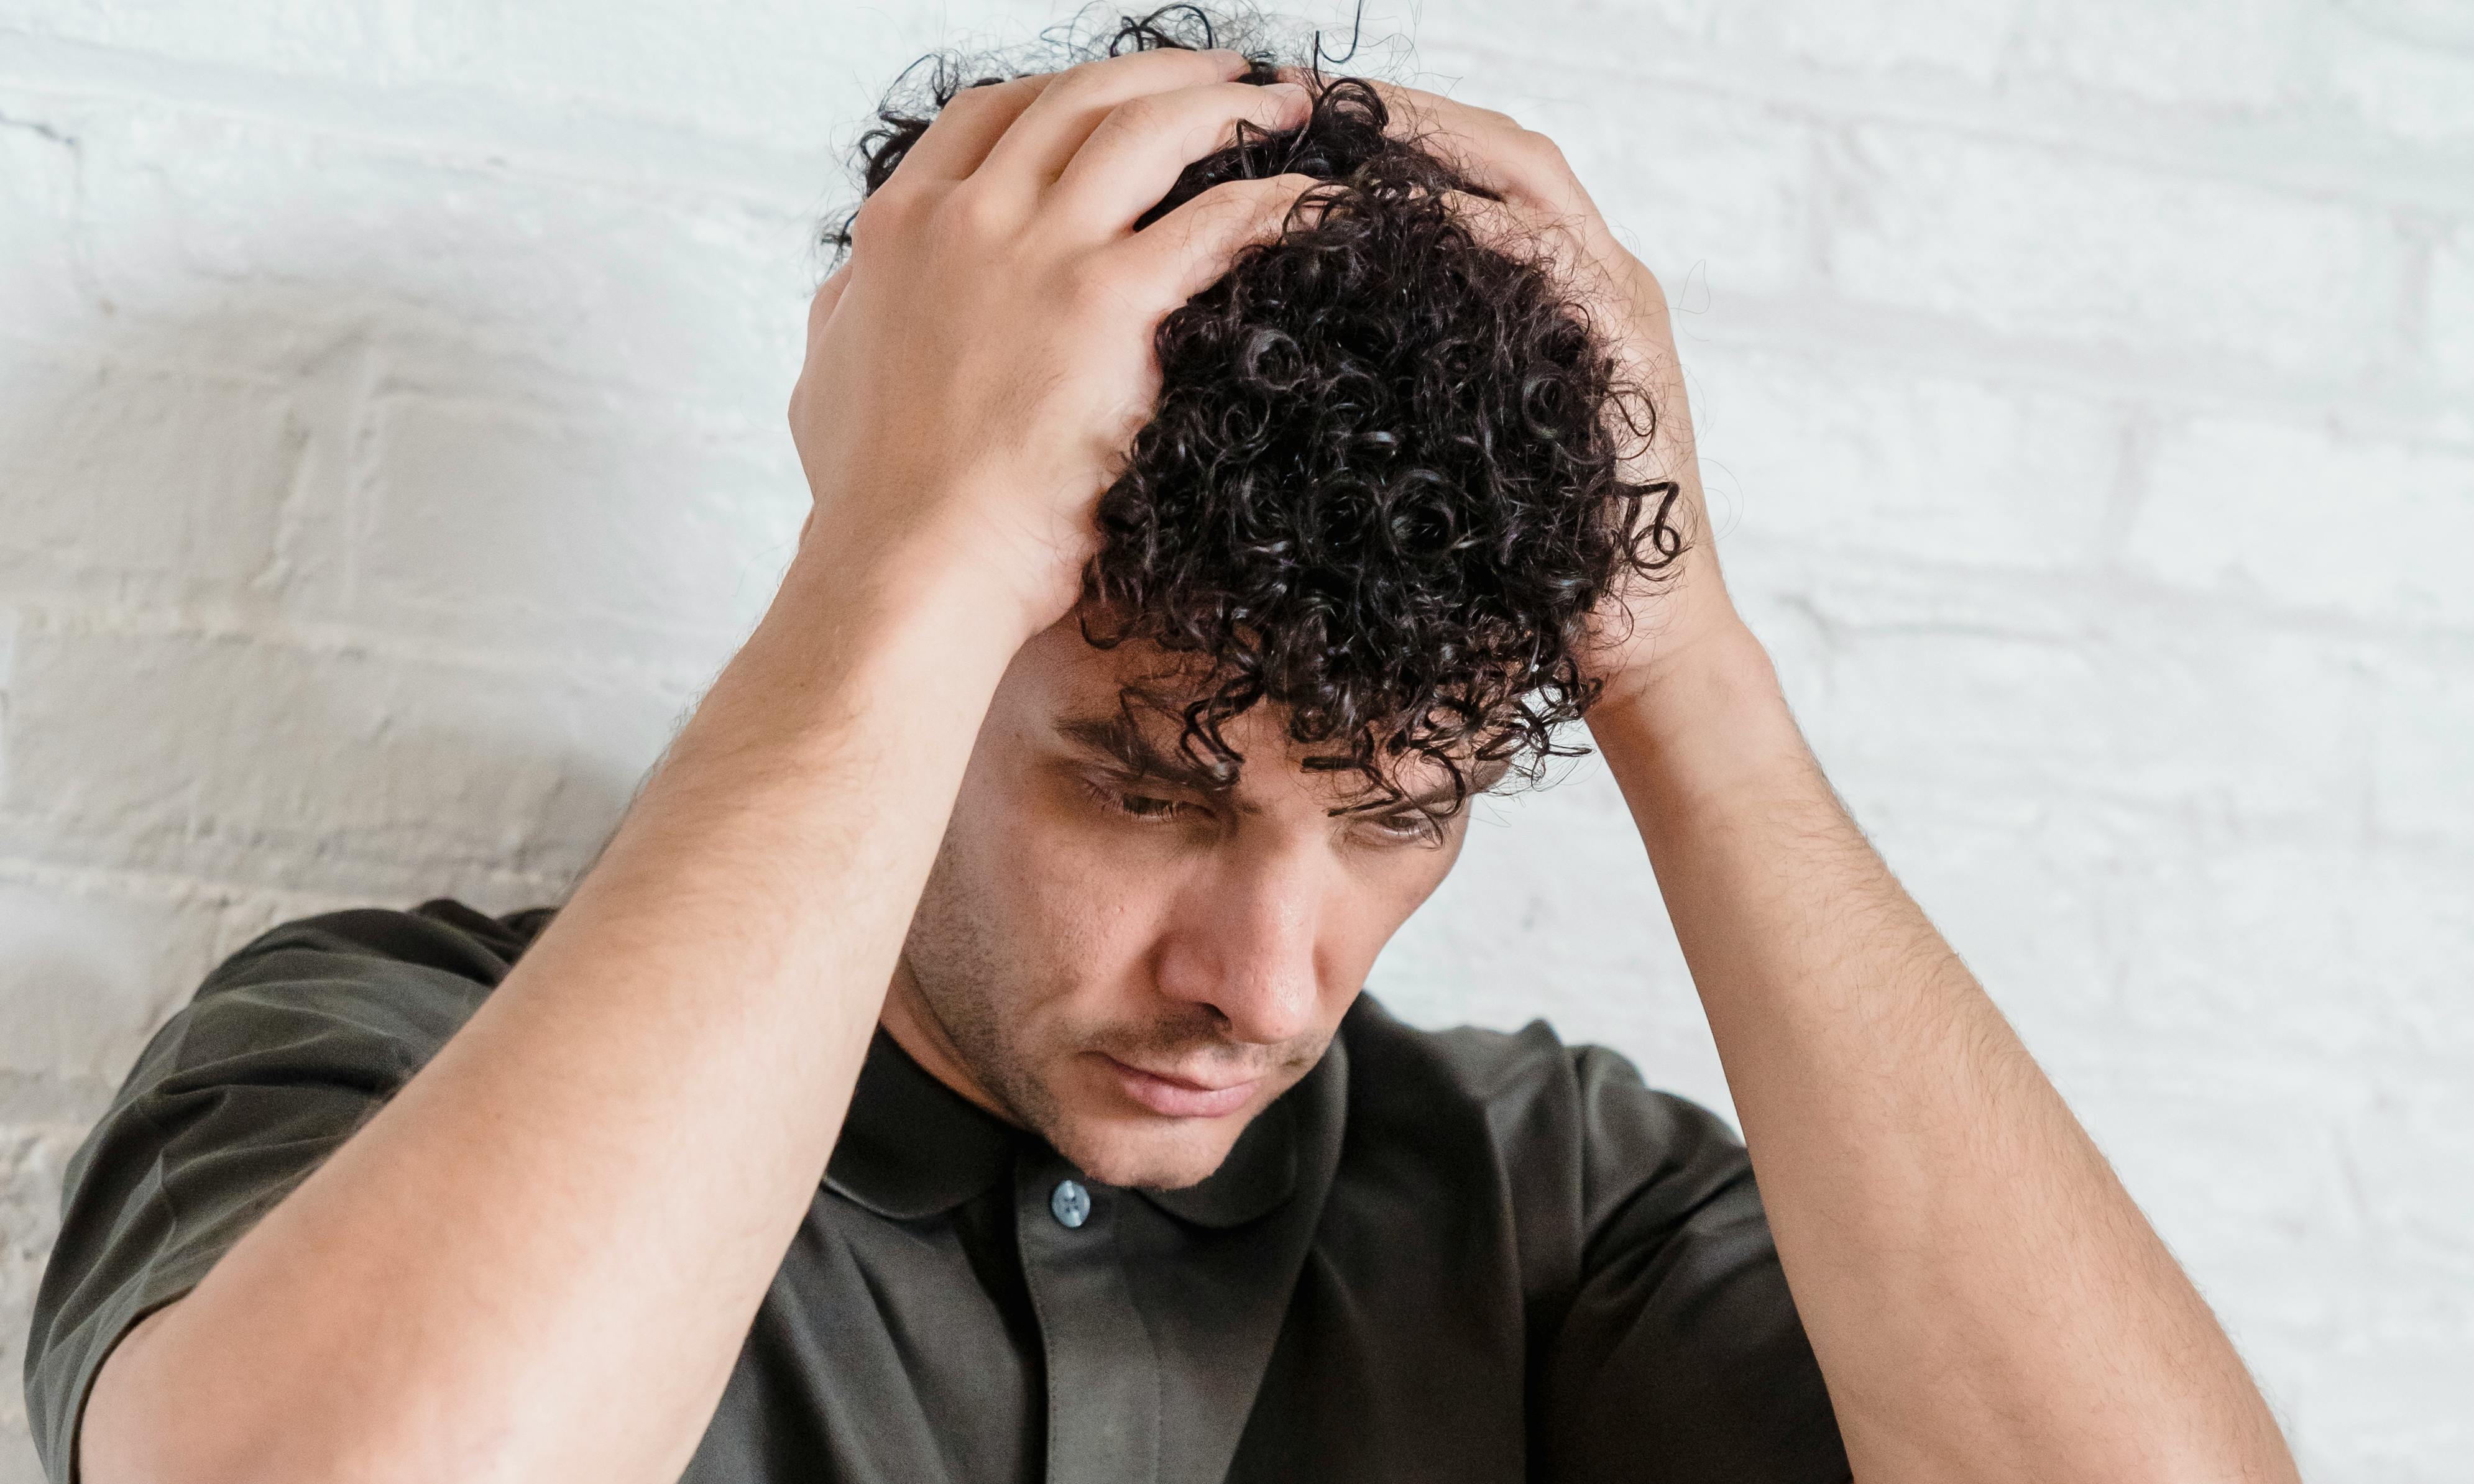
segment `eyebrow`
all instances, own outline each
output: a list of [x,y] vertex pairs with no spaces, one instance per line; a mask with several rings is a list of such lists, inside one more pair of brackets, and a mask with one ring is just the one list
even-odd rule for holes
[[[1057,724],[1060,736],[1131,778],[1155,779],[1203,795],[1226,797],[1234,787],[1180,750],[1165,752],[1123,711],[1106,715],[1069,718]],[[1453,790],[1446,782],[1397,799],[1329,808],[1327,813],[1397,813],[1430,810],[1451,801]],[[1472,799],[1491,790],[1510,771],[1510,760],[1497,758],[1467,770],[1467,796]]]
[[1070,718],[1058,724],[1059,734],[1082,750],[1104,759],[1129,776],[1160,779],[1202,794],[1226,794],[1232,785],[1220,779],[1212,771],[1179,751],[1174,754],[1162,750],[1128,717],[1121,712],[1109,715]]

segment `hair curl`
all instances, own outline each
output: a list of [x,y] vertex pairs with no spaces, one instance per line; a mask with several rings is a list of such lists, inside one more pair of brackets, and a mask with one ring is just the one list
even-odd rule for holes
[[[1661,576],[1683,553],[1675,483],[1627,480],[1623,436],[1651,437],[1655,407],[1593,328],[1587,309],[1540,253],[1483,238],[1443,198],[1453,191],[1499,201],[1437,148],[1394,131],[1385,101],[1360,78],[1324,76],[1320,34],[1307,60],[1312,113],[1301,127],[1273,132],[1239,124],[1233,144],[1192,163],[1137,229],[1218,182],[1299,172],[1320,180],[1275,238],[1242,249],[1225,275],[1162,320],[1153,341],[1162,378],[1156,407],[1097,507],[1101,544],[1082,574],[1081,632],[1097,647],[1148,639],[1174,658],[1177,686],[1128,685],[1124,700],[1182,717],[1181,750],[1226,781],[1243,761],[1221,729],[1260,702],[1279,706],[1310,770],[1358,772],[1378,806],[1398,802],[1397,761],[1422,756],[1449,777],[1443,815],[1460,808],[1480,770],[1537,781],[1550,758],[1586,753],[1556,738],[1598,695],[1579,661],[1591,613],[1619,584]],[[1251,63],[1244,81],[1265,84],[1300,49],[1262,41],[1260,22],[1177,6],[1121,21],[1104,39],[1049,38],[1047,65],[994,65],[940,52],[922,90],[907,70],[855,148],[864,191],[879,188],[958,91],[1133,48],[1235,46]],[[848,251],[848,215],[823,233],[829,247]]]

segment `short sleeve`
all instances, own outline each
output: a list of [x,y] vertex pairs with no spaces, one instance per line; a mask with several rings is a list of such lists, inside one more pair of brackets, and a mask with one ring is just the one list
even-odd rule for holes
[[1648,1089],[1630,1062],[1600,1047],[1578,1047],[1572,1051],[1581,1102],[1584,1247],[1574,1298],[1545,1358],[1543,1437],[1550,1478],[1566,1481],[1690,1484],[1759,1480],[1766,1484],[1842,1484],[1851,1476],[1831,1402],[1781,1268],[1744,1146],[1716,1115],[1686,1099]]
[[152,1040],[65,1170],[61,1229],[36,1297],[24,1383],[36,1448],[55,1484],[74,1484],[77,1427],[94,1377],[114,1344],[147,1314],[187,1293],[256,1220],[336,1149],[440,1048],[496,985],[547,909],[497,919],[444,898],[409,911],[371,908],[327,914],[274,927],[218,966]]

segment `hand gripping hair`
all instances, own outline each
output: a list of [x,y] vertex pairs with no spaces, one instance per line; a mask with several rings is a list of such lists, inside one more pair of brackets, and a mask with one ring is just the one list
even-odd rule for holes
[[[1102,543],[1084,570],[1078,615],[1086,640],[1104,649],[1145,639],[1171,658],[1157,682],[1128,686],[1124,701],[1176,716],[1186,754],[1231,781],[1243,758],[1222,736],[1223,726],[1259,703],[1279,707],[1309,769],[1358,773],[1369,808],[1397,802],[1401,760],[1424,757],[1449,778],[1443,814],[1459,809],[1479,774],[1540,779],[1548,759],[1586,752],[1556,737],[1597,698],[1580,662],[1593,612],[1615,588],[1666,574],[1683,551],[1674,483],[1629,480],[1626,458],[1655,432],[1653,408],[1541,251],[1478,229],[1446,193],[1499,200],[1454,166],[1447,153],[1396,131],[1383,98],[1361,79],[1324,76],[1319,37],[1309,59],[1230,39],[1230,22],[1185,5],[1133,19],[1049,66],[1139,47],[1232,45],[1252,62],[1246,81],[1270,84],[1284,61],[1308,68],[1312,114],[1299,129],[1270,132],[1241,124],[1234,143],[1192,164],[1138,228],[1220,181],[1298,173],[1319,179],[1276,238],[1243,249],[1225,275],[1164,319],[1154,336],[1162,380],[1156,407],[1096,508]],[[884,184],[934,113],[960,89],[1018,74],[941,54],[924,84],[898,85],[856,148],[865,190]],[[824,239],[847,250],[847,217]]]

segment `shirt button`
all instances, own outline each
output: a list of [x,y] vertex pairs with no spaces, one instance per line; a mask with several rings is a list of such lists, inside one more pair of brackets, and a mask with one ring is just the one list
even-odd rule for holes
[[1050,1203],[1052,1213],[1056,1221],[1068,1229],[1078,1229],[1088,1219],[1091,1208],[1091,1198],[1086,1188],[1074,1180],[1068,1179],[1060,1182],[1054,1189]]

